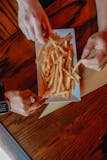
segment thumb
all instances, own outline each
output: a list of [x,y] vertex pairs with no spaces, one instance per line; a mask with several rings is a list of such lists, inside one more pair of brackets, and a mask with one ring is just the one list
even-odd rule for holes
[[48,39],[50,34],[52,31],[52,29],[49,21],[47,17],[45,17],[42,24],[43,28],[45,35],[44,33],[44,38]]
[[95,38],[89,38],[86,45],[85,46],[83,50],[83,52],[81,58],[84,59],[82,58],[87,58],[90,54],[93,49],[94,49],[95,45]]
[[37,98],[39,99],[33,104],[32,105],[29,109],[31,111],[35,110],[43,106],[45,103],[47,99],[48,98],[39,98],[41,99]]

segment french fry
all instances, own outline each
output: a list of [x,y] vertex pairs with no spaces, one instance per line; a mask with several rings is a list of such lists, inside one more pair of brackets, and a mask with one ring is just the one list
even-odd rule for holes
[[59,59],[59,80],[57,89],[57,93],[61,92],[60,91],[61,86],[63,79],[62,64],[62,57],[63,59],[62,55]]
[[49,40],[46,45],[43,46],[39,51],[39,53],[36,62],[42,61],[41,62],[41,72],[45,87],[44,96],[44,97],[48,97],[59,96],[66,98],[69,98],[71,94],[75,88],[75,84],[79,82],[80,77],[77,72],[76,73],[78,67],[81,63],[81,61],[78,62],[75,66],[74,68],[73,63],[73,47],[71,43],[71,38],[72,38],[71,34],[67,34],[65,37],[61,37],[57,35],[53,34],[49,39]]
[[77,69],[80,64],[81,64],[81,60],[80,59],[73,69],[72,72],[73,74]]

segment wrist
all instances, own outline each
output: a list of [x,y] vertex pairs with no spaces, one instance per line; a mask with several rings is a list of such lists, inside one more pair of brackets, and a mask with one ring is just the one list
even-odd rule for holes
[[106,30],[107,28],[107,0],[102,0],[104,1],[99,0],[95,0],[96,2],[97,16],[98,26],[98,30],[101,31]]
[[107,26],[101,26],[103,27],[98,27],[98,31],[101,32],[107,32]]
[[103,33],[104,36],[107,36],[107,27],[103,28],[101,28],[97,31],[100,33]]

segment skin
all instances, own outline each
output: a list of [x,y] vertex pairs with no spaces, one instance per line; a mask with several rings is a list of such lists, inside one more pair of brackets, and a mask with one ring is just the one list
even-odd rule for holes
[[18,23],[20,28],[25,35],[28,40],[36,41],[37,40],[41,43],[43,44],[49,36],[49,35],[51,32],[51,26],[49,22],[48,18],[44,10],[38,1],[39,0],[17,0],[18,4]]
[[[107,31],[100,31],[102,32],[98,32],[94,34],[89,38],[85,47],[84,48],[82,55],[82,64],[86,67],[91,69],[95,69],[97,71],[101,71],[103,69],[107,62]],[[94,51],[94,56],[91,57],[93,58],[89,58],[90,54],[91,56],[92,51]]]
[[[82,63],[85,67],[97,70],[98,71],[102,70],[106,64],[107,62],[107,20],[107,0],[96,0],[96,4],[98,20],[99,31],[98,32],[93,34],[88,40],[87,43],[84,48],[83,51],[81,59],[82,59]],[[18,20],[19,26],[25,35],[27,39],[34,41],[37,39],[40,43],[45,43],[45,38],[48,38],[50,33],[51,33],[51,27],[47,16],[45,12],[42,7],[38,1],[39,0],[25,0],[27,1],[21,0],[17,0],[18,2],[19,9],[18,12]],[[90,58],[89,58],[91,53],[94,49],[95,54],[94,57]],[[44,38],[44,34],[45,32],[45,36]]]
[[[107,0],[96,0],[97,15],[98,21],[98,32],[93,34],[88,40],[86,46],[84,48],[82,55],[82,64],[86,67],[97,70],[97,71],[101,71],[105,66],[107,63]],[[93,49],[95,53],[95,54],[93,58],[89,58],[89,57],[91,53]]]
[[[42,104],[43,105],[45,101],[45,99],[44,99],[40,97],[39,97],[31,91],[27,89],[28,90],[20,91],[11,91],[5,92],[5,96],[8,101],[10,105],[10,111],[17,113],[24,116],[28,116],[36,111],[38,107],[39,108]],[[33,97],[33,102],[35,103],[32,103],[31,98],[32,97]]]
[[[44,44],[49,36],[51,32],[51,26],[49,22],[48,18],[44,10],[38,1],[39,0],[17,0],[18,4],[18,23],[20,28],[28,40],[36,41],[37,39],[40,43]],[[98,28],[99,26],[98,32],[94,33],[88,40],[87,43],[84,48],[83,51],[81,59],[82,59],[82,64],[86,67],[97,70],[98,71],[102,70],[107,63],[107,0],[96,0],[96,4],[98,21]],[[39,97],[38,97],[33,93],[29,90],[25,90],[23,91],[9,91],[5,93],[5,95],[9,102],[11,107],[11,111],[22,115],[27,116],[31,114],[36,111],[36,109],[46,100]],[[30,97],[31,95],[35,99],[35,103],[32,104],[31,101]],[[94,56],[90,58],[90,56],[93,50],[94,50]]]

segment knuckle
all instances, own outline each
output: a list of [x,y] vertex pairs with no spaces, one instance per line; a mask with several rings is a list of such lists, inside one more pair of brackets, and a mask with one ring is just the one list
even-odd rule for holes
[[96,69],[97,71],[101,71],[102,70],[102,66],[101,61],[100,59],[97,59],[97,65]]
[[98,38],[99,43],[100,43],[105,47],[107,47],[107,44],[105,40],[101,37]]
[[23,104],[23,112],[24,114],[28,114],[28,109],[25,104],[24,106]]
[[14,92],[16,92],[16,95],[20,95],[21,93],[22,92],[18,90]]
[[29,115],[29,114],[25,112],[23,115],[23,116],[28,117]]
[[28,22],[29,20],[30,19],[28,14],[25,14],[24,17],[25,22]]
[[101,63],[100,58],[98,58],[96,59],[96,63],[99,67],[100,65],[100,61]]
[[88,42],[92,41],[93,37],[89,37],[88,40]]
[[102,67],[100,66],[96,68],[97,71],[101,71],[102,69]]
[[91,36],[90,38],[89,36],[88,42],[90,42],[94,40],[95,40],[95,36]]
[[102,60],[102,55],[101,57],[100,55],[96,57],[96,64],[99,68],[101,66]]

